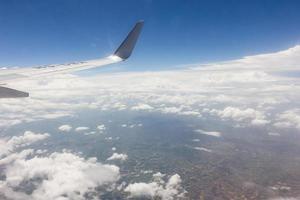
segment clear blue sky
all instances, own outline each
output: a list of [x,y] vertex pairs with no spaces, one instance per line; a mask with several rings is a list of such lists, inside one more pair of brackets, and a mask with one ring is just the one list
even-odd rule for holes
[[209,0],[205,1],[197,0],[130,0],[108,1],[92,0],[85,1],[81,0],[38,0],[34,1],[24,0],[0,1],[0,66],[25,66],[91,59],[107,55],[114,51],[137,20],[145,19],[145,26],[140,39],[133,55],[126,63],[122,64],[126,69],[145,70],[160,69],[188,63],[201,63],[238,58],[242,56],[280,50],[293,46],[300,43],[300,1],[294,0],[247,0]]

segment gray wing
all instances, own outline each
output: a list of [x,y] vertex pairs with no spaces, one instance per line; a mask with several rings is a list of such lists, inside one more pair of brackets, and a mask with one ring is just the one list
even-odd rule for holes
[[126,38],[115,52],[114,55],[115,55],[123,59],[125,59],[129,58],[134,48],[137,41],[139,35],[142,29],[144,22],[142,21],[138,22],[137,22],[135,26],[132,30],[128,35]]
[[16,98],[25,97],[29,97],[29,93],[20,91],[19,90],[11,89],[12,88],[2,87],[0,85],[0,95],[1,95],[0,97],[3,98]]
[[[99,67],[123,61],[130,57],[134,48],[142,28],[144,23],[145,22],[139,20],[115,52],[111,55],[107,57],[99,59],[77,62],[62,64],[56,64],[50,65],[40,66],[29,68],[5,69],[0,69],[0,85],[4,85],[12,81],[29,78],[36,77],[46,76],[54,74],[67,73]],[[5,87],[0,86],[0,98],[9,98],[28,97],[29,95],[28,93]]]

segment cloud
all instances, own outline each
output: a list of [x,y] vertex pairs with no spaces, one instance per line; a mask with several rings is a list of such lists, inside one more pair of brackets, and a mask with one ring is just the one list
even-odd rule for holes
[[227,107],[223,109],[225,110],[218,110],[214,109],[209,112],[218,116],[223,119],[229,119],[240,122],[249,122],[253,125],[264,125],[270,122],[264,118],[266,118],[263,112],[252,109],[253,108],[242,109],[234,107],[229,106]]
[[[300,93],[299,78],[282,76],[282,72],[288,69],[296,70],[300,63],[300,45],[287,50],[275,53],[247,57],[231,61],[205,64],[196,69],[192,69],[146,72],[108,73],[86,78],[69,75],[63,75],[47,77],[40,79],[25,80],[9,83],[10,87],[30,92],[30,98],[22,99],[0,99],[0,127],[5,128],[37,121],[71,117],[80,117],[79,113],[83,110],[87,112],[91,110],[101,111],[135,112],[141,110],[148,112],[175,115],[185,118],[200,117],[203,123],[217,122],[220,120],[230,126],[240,125],[255,126],[273,126],[270,130],[281,135],[281,128],[299,128],[299,105]],[[35,184],[34,191],[41,191],[42,185],[45,189],[49,181],[53,187],[60,184],[53,178],[58,172],[47,167],[42,163],[49,163],[59,167],[65,167],[78,175],[79,183],[85,177],[84,184],[91,186],[87,189],[83,186],[81,192],[70,183],[70,190],[62,187],[67,195],[81,198],[84,193],[95,192],[98,186],[105,186],[98,180],[108,180],[107,184],[111,186],[117,178],[109,180],[105,177],[98,177],[97,181],[90,177],[87,168],[111,173],[116,178],[119,174],[112,165],[108,165],[108,169],[102,164],[96,161],[91,161],[70,152],[45,152],[26,149],[20,152],[15,152],[35,142],[24,135],[12,142],[5,138],[0,141],[1,162],[7,170],[18,169],[23,179],[14,181],[10,179],[10,185],[6,185],[5,179],[0,190],[4,190],[5,195],[11,196],[15,200],[19,194],[19,199],[26,199],[29,195],[18,189],[28,182],[25,176],[32,177]],[[146,183],[133,183],[129,185],[127,190],[131,195],[142,194],[149,192],[148,196],[157,196],[167,199],[163,194],[167,193],[175,199],[179,196],[170,195],[171,191],[182,191],[178,189],[173,190],[170,183],[167,187],[167,181],[164,176]],[[222,132],[198,130],[199,133],[216,137],[220,137]],[[59,127],[59,131],[66,132],[71,131],[72,127],[66,124]],[[103,132],[106,128],[104,124],[97,125],[98,132]],[[125,154],[113,154],[112,157],[123,159]],[[62,198],[61,193],[47,188],[50,192]],[[110,142],[118,138],[106,137]],[[125,127],[136,127],[135,124],[129,124]],[[37,140],[39,141],[49,136],[39,134],[44,136]],[[73,164],[74,168],[69,169],[68,163]],[[33,167],[31,172],[27,166]],[[85,134],[95,134],[92,131]],[[41,166],[31,166],[35,163]],[[201,151],[205,147],[199,147]],[[31,194],[43,194],[41,192]],[[70,159],[67,164],[66,158]],[[78,167],[77,163],[84,168]],[[39,182],[36,182],[35,176]]]
[[180,108],[176,107],[165,107],[161,108],[162,113],[169,113],[173,114],[171,113],[176,114],[176,113],[179,114],[181,112],[182,108],[178,107]]
[[78,127],[74,130],[77,132],[86,131],[90,129],[89,127]]
[[280,134],[276,132],[268,132],[268,135],[271,136],[280,136]]
[[31,132],[32,131],[26,131],[23,135],[19,136],[14,136],[8,140],[6,139],[0,139],[0,156],[2,156],[6,155],[15,150],[19,148],[19,147],[23,147],[28,146],[35,142],[46,139],[47,138],[50,136],[48,133],[43,133],[43,134]]
[[151,106],[147,104],[146,104],[141,103],[137,105],[132,107],[131,109],[134,110],[151,110],[155,109]]
[[185,192],[181,186],[181,181],[182,183],[180,176],[176,174],[170,177],[169,178],[166,183],[163,179],[164,175],[160,173],[153,175],[153,181],[148,183],[146,183],[142,182],[129,184],[124,190],[124,191],[129,193],[130,197],[139,198],[146,197],[153,198],[158,197],[164,200],[183,199],[185,196]]
[[[234,121],[234,125],[265,126],[276,123],[276,127],[285,126],[276,121],[274,117],[280,111],[275,108],[281,106],[280,113],[298,106],[294,103],[300,98],[300,89],[297,78],[286,77],[273,74],[274,71],[279,72],[289,69],[295,69],[299,64],[299,54],[300,45],[287,50],[275,53],[246,57],[238,60],[201,65],[196,69],[176,70],[149,72],[108,73],[86,78],[78,77],[71,75],[61,75],[48,78],[29,80],[23,80],[19,82],[10,83],[12,87],[22,90],[30,89],[31,97],[23,100],[15,99],[0,99],[0,127],[7,127],[29,122],[75,116],[82,110],[96,110],[136,111],[141,110],[145,111],[179,115],[204,119],[209,115],[220,118],[221,120]],[[203,112],[204,108],[212,112]]]
[[274,123],[274,126],[281,128],[295,128],[300,130],[300,109],[295,109],[291,110],[288,110],[282,113],[278,114],[277,115],[277,122]]
[[58,130],[62,131],[63,132],[70,132],[72,130],[72,126],[71,126],[67,124],[63,125],[62,124],[59,128],[58,126]]
[[107,137],[104,139],[109,140],[113,140],[113,138],[111,137]]
[[212,136],[217,137],[221,137],[221,133],[216,131],[207,131],[199,129],[195,130],[195,132],[197,132],[201,134]]
[[114,154],[108,158],[106,159],[109,160],[119,160],[123,161],[127,160],[128,156],[125,154],[112,153]]
[[97,126],[97,128],[101,134],[105,129],[106,131],[106,128],[104,124],[101,124]]
[[288,70],[298,69],[298,68],[300,61],[300,45],[297,45],[293,47],[286,50],[281,51],[273,53],[261,54],[259,55],[247,56],[241,59],[223,62],[209,64],[207,65],[203,65],[200,67],[208,67],[212,70],[217,70],[224,69],[228,70],[243,69],[249,69],[254,70],[252,69],[278,70],[282,70],[283,67],[285,70],[290,69]]
[[131,196],[134,197],[144,197],[142,196],[150,197],[154,197],[159,187],[158,184],[153,182],[154,183],[136,183],[128,185],[125,190],[126,192],[130,192]]
[[[119,179],[119,167],[112,165],[104,165],[97,162],[96,158],[92,158],[86,159],[82,158],[77,155],[67,152],[55,152],[46,157],[20,158],[6,166],[5,173],[6,180],[0,183],[0,192],[8,198],[17,199],[85,199],[87,195],[94,195],[97,187],[107,185],[109,186],[114,183]],[[26,186],[33,190],[29,193],[16,188],[22,188],[26,183],[31,185]]]
[[43,154],[47,152],[48,150],[47,149],[43,149],[42,151],[42,149],[38,149],[37,151],[36,149],[36,154]]
[[194,147],[195,150],[203,151],[208,152],[213,152],[211,151],[213,150],[202,147]]
[[19,146],[23,148],[36,142],[44,140],[50,136],[49,134],[36,134],[27,130],[22,136],[14,136],[9,139],[0,139],[1,156],[0,163],[2,169],[1,176],[4,177],[0,182],[0,193],[3,198],[8,199],[18,199],[22,200],[31,199],[84,199],[88,196],[92,198],[97,196],[98,189],[101,185],[102,190],[111,189],[115,182],[119,180],[120,175],[118,166],[99,163],[96,158],[90,158],[86,159],[68,151],[58,152],[54,152],[48,155],[42,156],[47,152],[44,150],[25,149],[18,153]]

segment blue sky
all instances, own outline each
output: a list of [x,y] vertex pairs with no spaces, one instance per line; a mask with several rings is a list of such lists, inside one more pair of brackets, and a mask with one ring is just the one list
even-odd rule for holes
[[130,60],[122,64],[123,69],[134,70],[151,70],[164,69],[192,63],[202,63],[239,58],[243,56],[276,51],[286,49],[300,43],[300,2],[291,0],[257,0],[245,1],[241,0],[197,1],[172,0],[168,1],[145,0],[115,1],[111,0],[103,1],[56,0],[46,1],[16,1],[0,1],[0,66],[25,66],[65,62],[98,58],[109,54],[114,51],[137,20],[145,19],[145,26],[135,52]]

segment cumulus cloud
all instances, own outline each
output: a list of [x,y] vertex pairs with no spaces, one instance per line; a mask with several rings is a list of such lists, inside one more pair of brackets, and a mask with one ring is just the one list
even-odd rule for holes
[[252,109],[253,108],[242,109],[234,107],[229,106],[225,108],[223,109],[225,110],[218,110],[214,109],[210,111],[210,113],[215,114],[221,118],[224,119],[229,119],[234,120],[240,122],[249,122],[254,125],[264,125],[270,122],[264,119],[266,118],[263,112]]
[[271,136],[280,136],[280,134],[276,132],[269,132],[268,135]]
[[125,191],[128,192],[130,192],[132,197],[144,197],[142,196],[150,197],[154,197],[159,186],[155,183],[154,182],[152,183],[138,183],[130,184],[130,185],[126,187]]
[[164,113],[180,113],[182,110],[182,108],[178,107],[165,107],[161,108],[161,111]]
[[[119,178],[119,167],[112,165],[104,165],[97,162],[96,158],[85,159],[74,154],[66,152],[60,153],[56,152],[47,157],[21,158],[17,159],[6,167],[5,172],[6,179],[0,183],[0,192],[8,198],[17,199],[86,199],[86,195],[93,195],[96,191],[96,187],[110,185],[116,182]],[[17,188],[22,188],[27,183],[31,191],[28,195],[25,191],[21,191]]]
[[[34,121],[64,117],[75,116],[78,111],[85,109],[132,111],[142,110],[146,112],[156,112],[194,117],[199,117],[203,119],[209,115],[225,120],[231,120],[238,124],[253,126],[263,126],[276,123],[276,127],[289,126],[288,122],[280,124],[280,120],[272,118],[279,112],[276,107],[281,106],[283,113],[288,107],[295,106],[300,97],[298,79],[274,75],[272,71],[280,72],[287,69],[296,69],[299,64],[299,46],[275,53],[246,57],[238,60],[206,64],[196,69],[176,70],[153,72],[109,73],[87,78],[78,77],[71,75],[63,75],[33,80],[26,80],[14,83],[10,83],[12,87],[19,89],[30,89],[31,98],[21,100],[17,99],[10,100],[0,99],[0,127],[20,124]],[[210,112],[203,112],[204,108],[208,108]],[[291,126],[295,125],[294,121]]]
[[277,115],[277,122],[274,123],[275,126],[281,128],[295,128],[300,130],[300,109],[294,109],[292,110],[288,110],[284,112]]
[[208,152],[212,152],[212,150],[210,149],[208,149],[204,147],[194,147],[195,150],[203,151]]
[[183,199],[185,196],[185,192],[181,185],[182,180],[178,174],[176,174],[170,177],[167,181],[163,180],[164,175],[160,173],[158,173],[153,175],[153,181],[148,183],[146,183],[142,182],[129,184],[124,190],[124,191],[129,193],[131,198],[132,197],[140,198],[144,197],[153,198],[158,197],[164,200]]
[[101,133],[103,133],[106,129],[105,125],[103,124],[101,124],[97,126],[98,131]]
[[38,141],[43,140],[49,137],[50,135],[47,133],[39,134],[41,133],[35,133],[30,131],[26,131],[23,135],[19,136],[14,136],[11,138],[7,140],[8,139],[0,139],[0,156],[6,155],[20,147],[24,147],[29,145],[33,143]]
[[260,54],[260,55],[247,56],[241,59],[228,61],[224,62],[214,63],[207,65],[201,65],[201,67],[205,67],[206,66],[210,68],[212,70],[224,69],[229,70],[229,69],[233,70],[238,69],[251,69],[251,70],[255,69],[274,70],[282,70],[283,66],[285,70],[290,69],[290,70],[294,69],[298,69],[298,68],[300,61],[300,45],[297,45],[293,47],[286,50],[280,51],[273,53]]
[[221,133],[216,131],[207,131],[199,129],[195,130],[195,132],[197,132],[201,134],[212,136],[216,137],[220,137],[221,135]]
[[123,154],[113,153],[113,155],[106,159],[109,160],[119,160],[123,161],[127,160],[128,156],[129,155]]
[[146,104],[141,103],[137,105],[132,107],[131,109],[134,110],[151,110],[155,109],[151,106],[147,104]]
[[67,124],[63,125],[62,125],[58,127],[58,131],[59,130],[63,132],[70,132],[72,130],[72,126],[71,126]]
[[42,151],[42,149],[38,149],[37,151],[36,149],[36,154],[43,154],[47,152],[48,150],[47,149],[43,149]]
[[0,195],[6,199],[18,199],[22,200],[31,199],[84,199],[88,196],[92,198],[97,196],[97,191],[100,186],[105,190],[110,189],[120,176],[119,169],[117,166],[98,163],[96,158],[90,158],[86,159],[68,151],[58,152],[54,152],[47,156],[42,156],[47,151],[41,150],[25,149],[18,153],[19,147],[25,147],[35,142],[44,140],[49,137],[49,134],[36,134],[27,130],[22,136],[14,136],[9,139],[0,139],[1,156],[0,163],[2,171],[0,176],[4,177],[0,182]]
[[170,114],[186,115],[195,116],[201,117],[202,116],[200,112],[196,109],[192,109],[191,107],[184,105],[186,106],[182,105],[178,107],[172,106],[167,106],[158,108],[157,110],[163,113]]
[[78,127],[74,130],[77,132],[86,131],[90,129],[89,127]]

